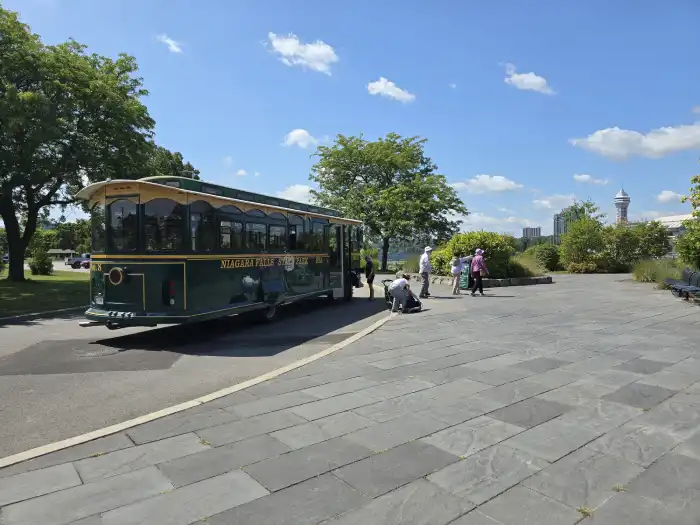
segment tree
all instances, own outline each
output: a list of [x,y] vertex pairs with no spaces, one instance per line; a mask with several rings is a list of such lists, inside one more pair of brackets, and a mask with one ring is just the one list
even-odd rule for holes
[[596,260],[599,253],[604,249],[603,226],[599,221],[593,218],[588,217],[584,217],[572,223],[568,231],[562,238],[562,242],[560,248],[560,256],[562,264],[571,271],[581,271],[592,272],[597,270],[597,265]]
[[4,228],[0,228],[0,256],[4,255],[8,249],[6,232]]
[[184,162],[183,155],[179,152],[172,152],[161,146],[155,146],[148,166],[150,175],[156,175],[182,177],[199,180],[200,171],[195,168],[190,162]]
[[669,239],[668,230],[660,223],[655,221],[634,226],[634,230],[638,241],[639,258],[661,257],[669,253],[671,249],[671,244]]
[[313,199],[323,206],[337,209],[349,216],[361,219],[369,231],[370,236],[381,239],[383,252],[381,266],[383,271],[387,269],[387,258],[391,242],[425,236],[429,236],[438,241],[446,240],[457,231],[461,222],[455,218],[468,213],[454,189],[448,185],[445,177],[437,173],[437,167],[424,152],[425,139],[414,137],[405,138],[391,132],[385,137],[373,142],[360,137],[337,135],[333,146],[319,146],[315,154],[319,159],[311,170],[310,179],[318,183],[319,191],[312,191]]
[[6,227],[10,256],[9,280],[24,280],[23,263],[24,253],[35,232],[41,211],[52,205],[65,205],[85,183],[111,178],[120,178],[140,172],[147,163],[153,148],[151,140],[154,123],[140,99],[147,94],[140,78],[134,77],[138,67],[133,57],[121,53],[117,60],[86,53],[86,47],[72,40],[55,46],[46,45],[25,25],[20,22],[16,13],[0,8],[0,149],[0,215]]
[[584,201],[576,201],[570,206],[562,211],[563,221],[572,223],[583,218],[588,218],[600,222],[605,216],[605,214],[600,212],[600,209],[592,200],[588,199]]
[[696,269],[700,269],[700,223],[697,219],[684,222],[685,232],[676,240],[675,249],[684,263]]

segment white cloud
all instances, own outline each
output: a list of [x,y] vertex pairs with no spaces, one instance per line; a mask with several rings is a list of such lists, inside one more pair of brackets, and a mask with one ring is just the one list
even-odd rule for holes
[[236,177],[237,176],[245,176],[248,174],[246,170],[242,169],[240,169],[235,172]]
[[277,196],[281,198],[304,203],[309,203],[311,200],[311,193],[310,193],[313,188],[307,185],[299,184],[296,184],[289,186],[283,190],[276,193]]
[[523,185],[499,175],[493,176],[484,174],[480,174],[469,180],[451,184],[452,187],[459,191],[466,191],[470,193],[477,194],[492,192],[499,192],[514,191],[523,188]]
[[305,149],[311,146],[318,144],[319,140],[314,137],[307,131],[303,129],[294,129],[286,135],[284,140],[283,145],[288,147],[297,146],[300,148]]
[[679,203],[683,195],[674,192],[670,190],[663,190],[656,197],[659,202],[665,203],[674,202]]
[[169,37],[165,34],[160,34],[155,38],[160,42],[166,45],[169,51],[173,53],[183,53],[182,44],[175,40]]
[[462,231],[485,230],[516,235],[520,235],[522,227],[536,224],[532,220],[514,216],[497,217],[488,215],[481,212],[473,212],[466,216],[457,216],[450,218],[463,221],[460,227]]
[[553,194],[555,195],[546,196],[540,199],[536,199],[532,201],[534,209],[545,209],[550,210],[561,209],[573,204],[576,195],[570,194]]
[[700,149],[700,121],[693,124],[680,125],[675,127],[665,127],[654,129],[645,134],[635,131],[622,129],[615,127],[599,130],[585,138],[578,138],[570,139],[570,143],[575,146],[609,158],[621,160],[634,156],[657,159],[675,153],[689,150]]
[[555,91],[550,88],[546,79],[532,72],[524,73],[517,73],[514,64],[506,64],[505,67],[506,76],[504,82],[520,90],[533,91],[549,95],[554,95]]
[[692,114],[693,113],[696,114],[700,114],[700,106],[696,106],[691,109]]
[[394,82],[390,81],[384,77],[380,77],[378,81],[370,82],[367,86],[367,90],[370,95],[378,95],[394,99],[404,103],[412,102],[416,98],[414,94],[409,93],[409,92],[398,87]]
[[255,173],[254,171],[254,177],[258,177],[262,175],[260,173],[256,171]]
[[280,60],[285,64],[289,66],[297,66],[326,74],[331,76],[331,65],[340,60],[333,47],[319,40],[313,43],[302,43],[295,34],[291,34],[284,36],[279,36],[274,33],[270,32],[268,36],[273,52],[277,54]]
[[457,84],[455,83],[452,83],[448,84],[449,87],[453,89],[456,89],[457,88]]
[[574,174],[573,179],[577,182],[590,184],[601,185],[606,185],[610,181],[603,179],[595,178],[590,175],[586,174]]
[[499,212],[511,214],[515,212],[511,209],[504,207],[498,207],[497,209]]

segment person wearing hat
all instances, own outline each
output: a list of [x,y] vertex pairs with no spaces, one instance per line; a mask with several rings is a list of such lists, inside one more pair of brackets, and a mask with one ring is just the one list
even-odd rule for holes
[[426,246],[424,250],[424,254],[421,256],[419,266],[419,272],[421,276],[422,280],[422,286],[421,291],[419,295],[420,298],[426,298],[430,296],[429,291],[429,275],[432,270],[432,266],[430,260],[430,255],[433,249],[429,246]]
[[481,296],[483,296],[483,278],[489,273],[483,255],[485,250],[477,249],[471,263],[471,273],[474,279],[474,283],[471,289],[471,295],[475,296],[477,288],[479,291]]
[[375,276],[374,264],[370,256],[366,254],[365,259],[365,271],[366,279],[369,289],[369,300],[374,300],[374,290],[373,283]]

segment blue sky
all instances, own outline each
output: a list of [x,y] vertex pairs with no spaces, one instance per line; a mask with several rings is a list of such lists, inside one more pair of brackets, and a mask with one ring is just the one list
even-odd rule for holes
[[678,197],[687,192],[700,155],[700,31],[700,1],[678,0],[666,3],[655,0],[590,0],[583,2],[544,0],[506,0],[489,2],[396,0],[343,2],[254,0],[4,0],[5,7],[20,11],[23,19],[49,44],[72,37],[99,54],[113,56],[122,51],[136,56],[150,96],[146,99],[160,144],[183,153],[211,182],[295,198],[304,198],[315,144],[330,140],[337,134],[361,134],[372,140],[389,132],[428,137],[427,152],[459,191],[471,213],[464,228],[517,232],[524,226],[543,226],[543,233],[552,232],[551,215],[576,198],[591,198],[614,217],[613,197],[622,183],[631,197],[630,216],[648,218],[690,212]]

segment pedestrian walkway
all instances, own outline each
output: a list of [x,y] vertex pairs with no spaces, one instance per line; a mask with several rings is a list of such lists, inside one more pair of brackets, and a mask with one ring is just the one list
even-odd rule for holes
[[698,525],[700,508],[700,309],[652,288],[624,280],[624,276],[560,276],[555,284],[487,290],[487,297],[451,297],[448,288],[435,288],[422,313],[396,316],[377,331],[335,353],[279,377],[190,410],[0,470],[0,522],[4,525],[192,525],[357,525],[566,525],[578,523],[597,525]]

